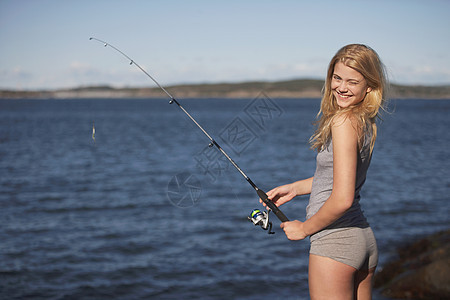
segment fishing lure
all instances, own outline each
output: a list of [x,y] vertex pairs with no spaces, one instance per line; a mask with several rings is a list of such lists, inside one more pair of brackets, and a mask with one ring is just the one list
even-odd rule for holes
[[95,122],[93,122],[92,133],[92,138],[94,142],[94,145],[96,140],[95,137]]

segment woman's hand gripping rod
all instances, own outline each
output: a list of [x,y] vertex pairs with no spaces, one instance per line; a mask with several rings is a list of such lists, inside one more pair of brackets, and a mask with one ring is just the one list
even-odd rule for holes
[[254,189],[259,197],[267,206],[278,218],[282,222],[290,221],[288,219],[276,205],[270,200],[265,192],[257,187],[253,182],[240,168],[221,147],[205,130],[184,108],[177,100],[146,71],[132,59],[123,52],[117,48],[110,44],[97,38],[91,37],[90,40],[94,40],[102,43],[105,47],[109,46],[121,54],[128,59],[131,65],[133,64],[137,67],[153,81],[170,99],[169,103],[171,104],[175,103],[196,125],[208,138],[210,141],[209,147],[215,146],[231,163],[241,174]]

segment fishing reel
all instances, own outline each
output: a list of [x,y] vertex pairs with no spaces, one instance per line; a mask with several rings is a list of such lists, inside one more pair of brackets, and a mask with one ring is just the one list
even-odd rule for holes
[[249,221],[250,221],[256,226],[260,226],[263,230],[268,230],[268,234],[273,234],[276,233],[272,231],[272,224],[269,220],[269,216],[270,210],[267,211],[269,212],[263,211],[258,210],[260,209],[254,209],[250,214],[248,217]]

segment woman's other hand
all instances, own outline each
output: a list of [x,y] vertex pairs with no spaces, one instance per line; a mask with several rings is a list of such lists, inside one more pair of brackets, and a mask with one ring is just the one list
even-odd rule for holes
[[308,236],[305,232],[303,226],[304,223],[300,221],[296,220],[292,221],[290,221],[281,223],[280,227],[283,229],[286,235],[289,240],[301,240],[307,237]]
[[[290,183],[292,184],[288,184],[277,187],[266,193],[268,197],[277,207],[293,199],[293,198],[297,196],[297,194],[295,188],[295,183]],[[266,206],[261,199],[260,198],[260,203],[261,203],[265,206]]]

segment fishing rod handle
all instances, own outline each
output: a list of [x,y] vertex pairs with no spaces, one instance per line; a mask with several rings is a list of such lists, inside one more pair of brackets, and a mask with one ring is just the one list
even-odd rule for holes
[[256,190],[256,191],[261,200],[267,205],[278,218],[281,222],[285,222],[289,221],[289,220],[279,208],[269,199],[267,195],[263,190],[259,189]]

